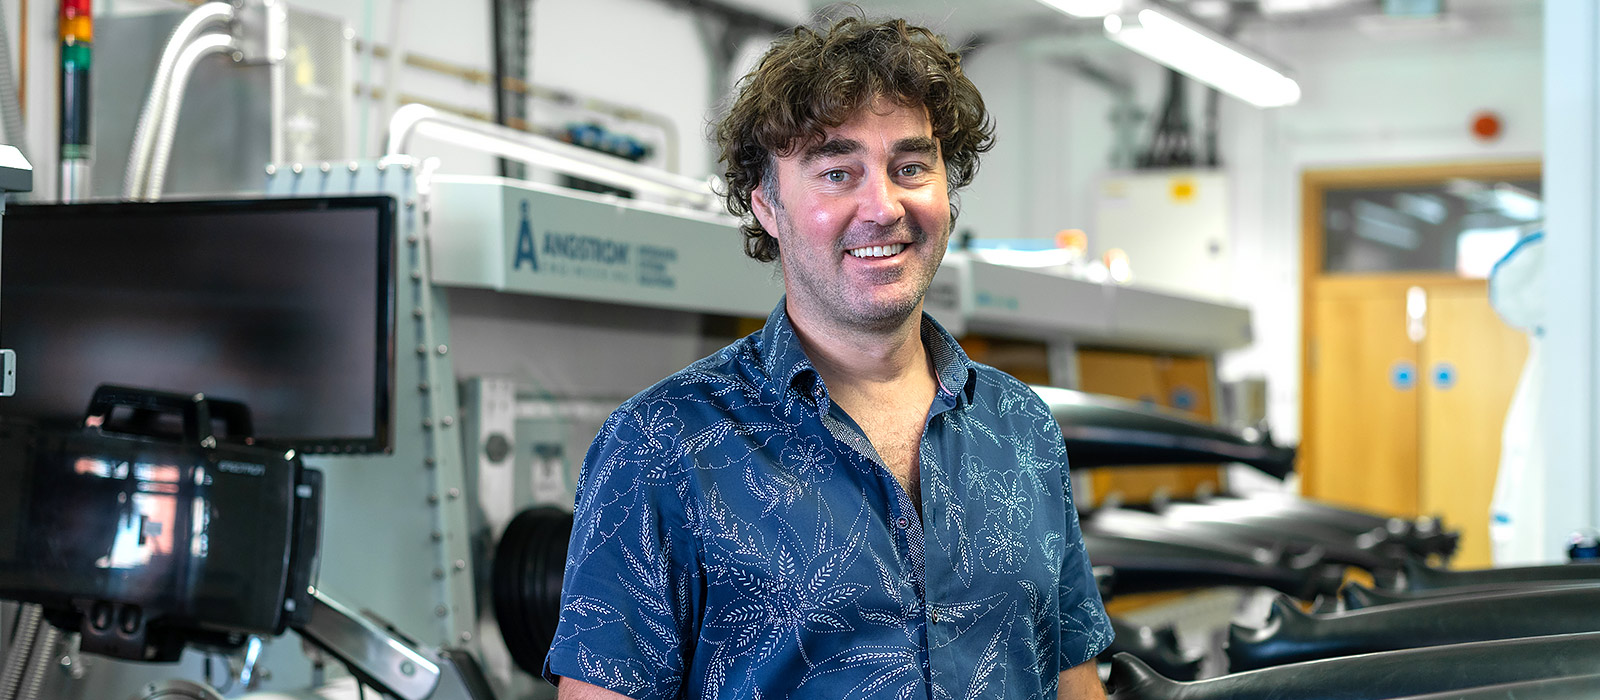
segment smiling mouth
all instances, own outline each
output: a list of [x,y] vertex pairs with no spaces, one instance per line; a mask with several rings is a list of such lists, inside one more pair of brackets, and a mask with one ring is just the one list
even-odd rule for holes
[[900,253],[908,246],[902,243],[885,245],[869,246],[845,251],[850,255],[857,258],[880,258],[891,257]]

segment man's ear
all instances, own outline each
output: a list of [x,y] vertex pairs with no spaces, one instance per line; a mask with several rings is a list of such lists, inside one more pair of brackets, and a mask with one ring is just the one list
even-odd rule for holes
[[757,221],[767,233],[775,238],[778,229],[776,225],[776,203],[769,201],[766,195],[767,188],[759,184],[750,192],[751,202],[751,210]]

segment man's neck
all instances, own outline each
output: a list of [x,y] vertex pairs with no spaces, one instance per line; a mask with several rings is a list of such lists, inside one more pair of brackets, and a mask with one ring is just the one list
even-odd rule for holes
[[790,307],[790,319],[798,339],[826,387],[833,404],[850,417],[875,449],[883,467],[897,480],[910,501],[912,512],[919,513],[922,493],[918,452],[925,424],[939,385],[921,336],[921,303],[907,320],[883,332],[865,332],[867,328],[842,332],[823,323],[807,322],[815,319]]
[[790,320],[802,347],[831,393],[871,394],[878,390],[931,380],[933,373],[921,336],[921,303],[904,322],[885,330],[842,329],[814,321],[802,310],[788,306]]

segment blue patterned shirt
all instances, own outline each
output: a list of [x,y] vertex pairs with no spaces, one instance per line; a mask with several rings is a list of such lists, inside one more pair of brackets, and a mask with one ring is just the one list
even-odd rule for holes
[[1090,570],[1070,496],[1063,436],[1043,401],[1025,385],[998,370],[971,361],[942,327],[924,315],[922,333],[940,383],[920,444],[921,515],[852,418],[837,406],[800,346],[781,300],[763,329],[682,370],[626,402],[607,420],[583,465],[563,589],[561,617],[543,675],[575,678],[635,698],[1055,698],[1059,672],[1093,659],[1113,637]]

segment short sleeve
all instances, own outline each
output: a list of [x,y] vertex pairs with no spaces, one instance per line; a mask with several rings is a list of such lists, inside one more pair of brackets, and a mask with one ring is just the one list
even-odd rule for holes
[[692,622],[699,604],[691,598],[700,587],[692,583],[697,551],[685,526],[687,514],[677,438],[682,429],[669,402],[627,404],[608,419],[586,456],[581,475],[562,590],[560,619],[542,672],[545,679],[573,678],[637,699],[678,697],[695,637]]
[[1092,567],[1085,548],[1076,507],[1073,501],[1068,466],[1062,463],[1063,492],[1066,496],[1066,530],[1063,534],[1063,540],[1066,544],[1059,586],[1059,602],[1061,635],[1059,650],[1061,670],[1075,667],[1096,657],[1110,645],[1114,634],[1092,572]]

